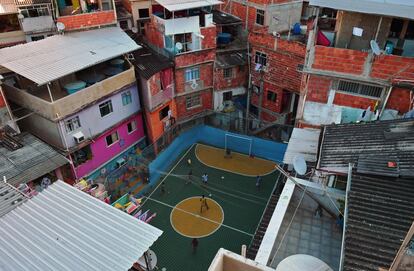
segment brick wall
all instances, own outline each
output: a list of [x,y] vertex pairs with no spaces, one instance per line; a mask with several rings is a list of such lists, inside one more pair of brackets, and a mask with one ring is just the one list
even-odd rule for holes
[[[183,119],[202,112],[206,110],[212,110],[213,106],[212,92],[211,88],[206,90],[202,91],[182,96],[178,96],[175,100],[177,109],[177,119]],[[189,109],[186,108],[186,98],[187,96],[191,96],[193,95],[200,95],[201,97],[201,104],[200,106]]]
[[176,68],[184,67],[188,66],[195,65],[198,63],[213,62],[215,59],[215,50],[201,50],[203,51],[198,51],[177,55],[175,58],[175,64]]
[[[276,113],[281,113],[282,109],[282,107],[283,89],[278,86],[277,85],[266,82],[264,82],[263,87],[264,90],[262,98],[262,107]],[[259,104],[259,95],[253,93],[251,97],[251,104],[258,106]],[[277,97],[276,96],[276,101],[272,101],[267,99],[267,96],[269,92],[271,92],[276,93]]]
[[386,106],[387,109],[392,109],[397,110],[401,113],[405,113],[409,111],[410,110],[410,106],[409,102],[411,97],[410,96],[410,90],[398,88],[393,88],[393,90],[389,98],[388,102]]
[[[202,89],[208,88],[212,88],[213,86],[213,63],[207,63],[203,64],[197,65],[191,67],[191,68],[195,67],[199,67],[200,69],[200,74],[199,87]],[[185,74],[186,68],[181,68],[183,69],[176,69],[175,72],[175,87],[176,94],[184,93],[186,90],[186,88],[188,92],[188,84],[191,84],[185,81]]]
[[312,68],[314,69],[331,71],[344,73],[355,74],[359,75],[363,73],[365,60],[369,53],[361,52],[361,51],[345,49],[320,46],[315,46],[315,59]]
[[[234,2],[231,5],[231,10],[226,10],[230,13],[238,17],[242,20],[243,28],[245,28],[246,16],[247,10],[246,6],[240,3],[232,1]],[[256,19],[256,8],[249,6],[248,9],[248,29],[252,29],[254,27]]]
[[328,96],[330,88],[332,81],[333,80],[327,77],[316,76],[312,75],[310,78],[308,83],[307,100],[308,101],[323,103],[327,103],[328,100]]
[[224,69],[215,68],[214,73],[214,90],[222,90],[230,88],[240,87],[242,87],[240,86],[247,87],[247,77],[248,79],[247,70],[248,72],[247,66],[234,66],[236,67],[232,67],[232,71],[233,75],[231,78],[224,78]]
[[387,55],[383,55],[375,58],[371,72],[370,76],[374,78],[384,79],[387,80],[399,78],[409,80],[414,80],[414,58],[403,57],[399,56]]
[[104,11],[89,13],[73,15],[59,17],[56,21],[61,22],[65,25],[65,29],[69,31],[72,30],[80,29],[97,26],[102,25],[115,24],[116,22],[115,13],[114,9],[109,11]]
[[204,39],[201,40],[202,48],[203,49],[214,49],[216,48],[216,44],[217,30],[215,25],[207,27],[205,27],[201,28],[200,31],[202,36],[204,36]]

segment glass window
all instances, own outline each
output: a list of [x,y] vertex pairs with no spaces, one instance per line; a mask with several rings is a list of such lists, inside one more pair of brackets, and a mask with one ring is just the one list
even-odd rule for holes
[[224,79],[225,78],[232,78],[233,76],[233,68],[227,68],[223,70]]
[[66,132],[69,133],[76,130],[81,127],[80,120],[78,116],[77,116],[65,121],[65,124]]
[[132,103],[132,96],[130,91],[128,91],[122,94],[122,102],[123,106],[127,105],[131,103]]
[[255,55],[255,63],[260,64],[263,66],[266,66],[267,64],[267,55],[264,53],[260,52],[256,52]]
[[113,112],[113,109],[112,104],[110,99],[109,101],[107,101],[99,105],[99,106],[101,117],[103,117]]
[[185,71],[185,78],[186,82],[187,82],[200,79],[200,68],[196,67],[198,68],[194,68],[188,69]]
[[111,134],[107,136],[106,137],[106,143],[108,147],[112,145],[118,141],[119,139],[117,131],[116,131]]
[[264,20],[265,12],[264,10],[256,9],[256,24],[263,25],[264,25]]
[[201,104],[201,99],[199,95],[194,95],[192,96],[187,96],[186,99],[186,108],[188,109],[202,105]]
[[160,120],[161,120],[168,116],[168,113],[170,109],[169,106],[167,106],[165,107],[159,111],[159,116]]
[[268,91],[267,94],[267,100],[272,102],[276,102],[277,98],[277,93],[270,91]]
[[147,8],[143,8],[145,9],[138,9],[139,17],[140,19],[145,18],[151,17],[149,15],[149,9]]
[[137,129],[137,125],[135,120],[132,121],[127,124],[128,133],[131,133]]

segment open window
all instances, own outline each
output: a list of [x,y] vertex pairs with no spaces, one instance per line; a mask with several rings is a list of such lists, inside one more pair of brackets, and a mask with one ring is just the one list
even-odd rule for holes
[[72,155],[73,162],[75,167],[77,167],[82,164],[92,159],[93,157],[93,156],[90,145],[88,145],[74,152]]

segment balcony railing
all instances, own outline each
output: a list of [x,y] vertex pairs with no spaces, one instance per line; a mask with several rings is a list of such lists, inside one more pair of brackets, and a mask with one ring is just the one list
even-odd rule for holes
[[44,91],[37,95],[34,95],[25,90],[17,88],[7,83],[3,85],[9,99],[25,108],[29,109],[38,114],[50,120],[57,120],[74,113],[91,103],[116,91],[136,81],[135,76],[134,68],[130,66],[130,68],[120,73],[103,80],[83,89],[72,94],[61,97],[53,102],[40,96]]
[[149,96],[147,106],[149,110],[153,110],[154,109],[160,105],[170,100],[174,97],[174,85],[171,85],[159,92],[154,95]]

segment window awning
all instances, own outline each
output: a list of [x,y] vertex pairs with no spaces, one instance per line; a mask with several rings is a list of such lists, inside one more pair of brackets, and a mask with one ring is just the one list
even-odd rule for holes
[[190,9],[197,8],[222,4],[223,2],[216,0],[156,0],[159,4],[170,11],[176,11]]
[[0,50],[0,65],[40,85],[46,84],[70,74],[87,68],[141,48],[123,31],[117,27],[109,27],[100,29],[69,33],[62,35],[57,35],[38,41],[1,49]]
[[400,0],[346,0],[348,1],[340,0],[310,0],[309,4],[313,6],[317,6],[330,8],[340,10],[362,13],[382,15],[386,16],[406,18],[410,19],[414,19],[414,1]]

